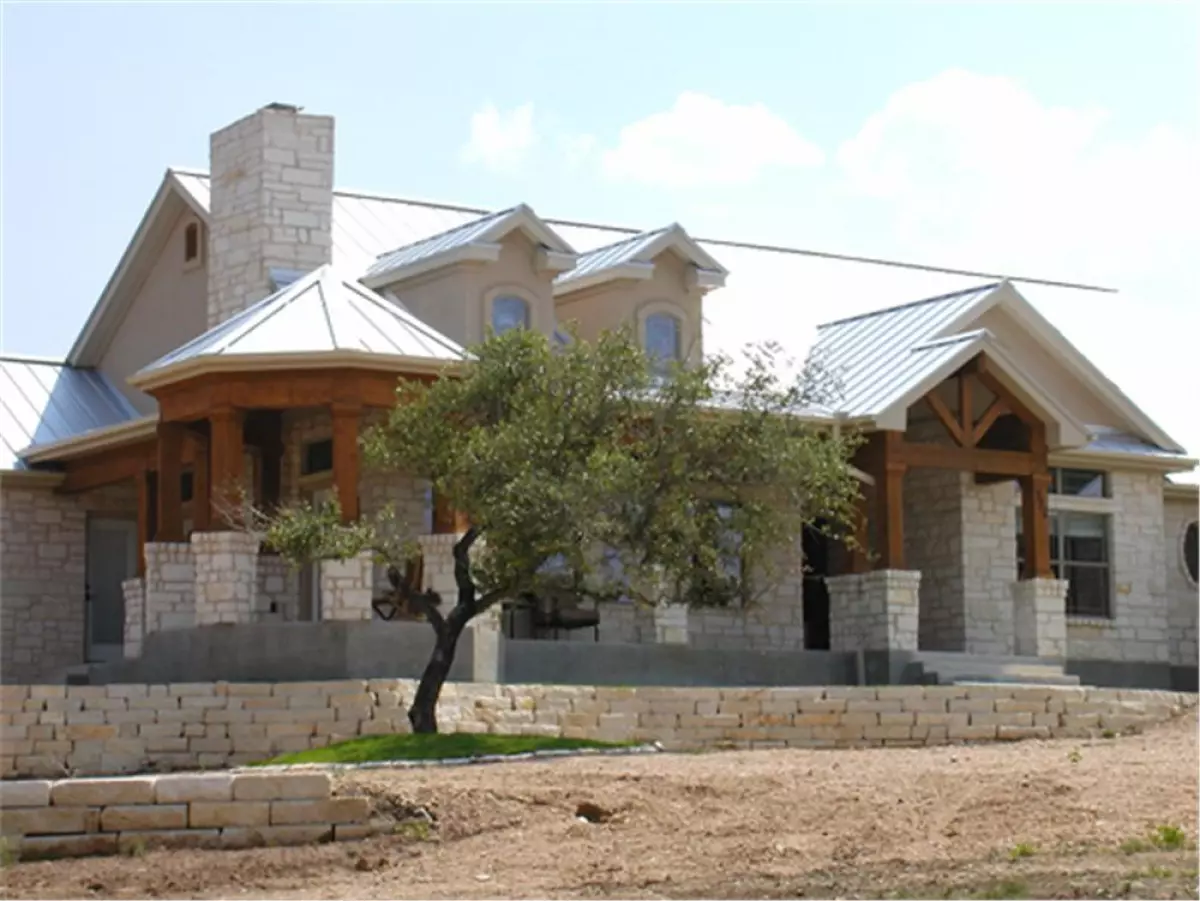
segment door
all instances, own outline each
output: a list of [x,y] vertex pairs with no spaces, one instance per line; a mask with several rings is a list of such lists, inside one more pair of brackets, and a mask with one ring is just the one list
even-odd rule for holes
[[125,609],[122,582],[137,575],[137,524],[135,520],[99,518],[88,518],[87,530],[86,634],[87,638],[86,657],[89,662],[102,662],[123,659]]
[[[312,562],[301,571],[301,579],[299,605],[297,617],[299,621],[317,621],[321,619],[320,589],[320,562]],[[317,508],[331,501],[333,496],[331,487],[312,489],[308,494],[308,501]]]
[[817,527],[805,527],[802,540],[802,550],[805,569],[803,580],[803,612],[805,649],[828,650],[830,646],[830,600],[825,579],[829,572],[829,549],[828,538]]

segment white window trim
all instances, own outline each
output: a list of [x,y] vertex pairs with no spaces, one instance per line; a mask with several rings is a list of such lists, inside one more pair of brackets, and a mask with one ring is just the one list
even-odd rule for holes
[[[1114,498],[1090,498],[1062,495],[1049,495],[1048,500],[1048,513],[1063,512],[1074,512],[1101,515],[1107,518],[1105,531],[1107,567],[1109,575],[1108,582],[1108,617],[1098,617],[1093,615],[1066,613],[1067,623],[1088,626],[1111,626],[1115,624],[1118,614],[1118,598],[1115,563],[1115,525],[1118,509]],[[1016,524],[1014,539],[1018,533],[1022,520],[1022,505],[1019,494],[1015,502]],[[1182,554],[1182,542],[1179,548]]]
[[533,293],[523,286],[515,284],[503,284],[488,289],[484,294],[482,308],[482,327],[481,336],[486,337],[491,333],[493,326],[493,305],[496,300],[503,297],[514,297],[524,301],[527,305],[529,313],[529,329],[537,331],[546,331],[542,326],[541,304]]

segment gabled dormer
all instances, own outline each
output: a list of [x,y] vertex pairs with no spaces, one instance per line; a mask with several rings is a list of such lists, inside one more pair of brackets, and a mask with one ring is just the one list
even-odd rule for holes
[[392,298],[407,310],[453,340],[468,346],[481,340],[491,331],[502,332],[514,327],[534,328],[550,336],[556,328],[553,279],[575,266],[576,251],[525,204],[466,222],[455,228],[380,255],[361,280],[366,285]]
[[601,332],[632,323],[642,344],[655,358],[698,361],[702,356],[702,300],[707,291],[724,286],[727,271],[677,223],[666,227],[636,235],[580,255],[574,268],[557,277],[553,288],[560,322],[574,322],[581,337],[593,339]]

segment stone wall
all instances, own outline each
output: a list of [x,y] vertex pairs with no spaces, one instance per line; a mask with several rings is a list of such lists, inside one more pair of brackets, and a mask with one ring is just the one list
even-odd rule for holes
[[189,628],[196,625],[195,566],[192,544],[188,542],[169,543],[163,542],[150,542],[145,545],[146,574],[145,579],[145,633],[172,629]]
[[1112,597],[1112,617],[1107,619],[1068,618],[1068,651],[1071,658],[1087,660],[1110,660],[1170,664],[1169,618],[1170,606],[1167,593],[1168,547],[1163,497],[1163,479],[1158,473],[1110,472],[1112,514],[1109,518]]
[[195,563],[195,605],[196,625],[252,622],[256,610],[257,570],[259,542],[254,536],[241,532],[199,532],[192,535],[193,556]]
[[86,527],[88,515],[136,516],[136,493],[132,482],[80,494],[59,494],[50,488],[30,487],[5,482],[0,490],[0,681],[9,682],[47,677],[84,662],[85,638]]
[[922,573],[911,571],[877,570],[868,573],[845,575],[827,579],[830,599],[830,649],[834,651],[887,650],[916,651],[918,643],[919,587]]
[[1187,526],[1200,520],[1195,498],[1168,498],[1164,500],[1166,553],[1170,661],[1173,665],[1195,667],[1197,663],[1198,615],[1200,611],[1197,584],[1193,582],[1185,567],[1183,543]]
[[299,570],[282,557],[276,555],[264,554],[259,556],[257,563],[256,613],[254,621],[295,621],[298,615],[300,584]]
[[136,577],[122,582],[122,588],[125,604],[124,655],[127,659],[137,658],[141,653],[146,632],[145,611],[145,584],[142,578]]
[[[668,748],[739,747],[838,747],[1089,735],[1162,721],[1197,703],[1195,694],[1104,689],[998,686],[926,686],[763,688],[620,688],[448,683],[437,711],[442,731],[564,736],[614,741],[662,741]],[[407,732],[406,708],[415,691],[416,681],[382,679],[305,683],[216,683],[94,686],[26,685],[0,688],[4,735],[0,766],[3,776],[62,777],[68,770],[80,775],[231,766],[363,735]]]
[[269,275],[272,267],[308,272],[331,260],[334,120],[330,117],[298,114],[296,110],[264,108],[212,134],[210,142],[211,201],[208,266],[208,327],[214,326],[271,293]]
[[905,544],[905,566],[921,573],[919,627],[919,646],[924,650],[961,651],[966,640],[963,604],[964,579],[963,558],[963,497],[962,474],[957,471],[923,468],[906,471],[903,484]]
[[114,778],[81,778],[0,783],[0,804],[8,850],[23,860],[120,853],[133,854],[156,848],[241,848],[363,838],[392,825],[385,818],[369,821],[373,803],[365,796],[334,797],[328,772],[275,772],[184,774]]
[[979,486],[971,473],[960,473],[963,495],[962,503],[963,591],[965,638],[964,650],[969,653],[1007,655],[1015,653],[1014,613],[1012,587],[1018,576],[1016,561],[1016,502],[1020,494],[1012,481]]

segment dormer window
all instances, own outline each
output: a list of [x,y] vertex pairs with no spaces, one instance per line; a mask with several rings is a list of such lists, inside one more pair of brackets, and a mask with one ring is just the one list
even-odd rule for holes
[[491,325],[495,334],[499,335],[516,328],[528,328],[530,324],[530,306],[524,299],[510,295],[498,296],[492,301],[491,310]]
[[199,223],[191,222],[186,227],[184,233],[184,260],[185,264],[194,262],[198,260],[200,255],[200,238]]
[[673,361],[678,361],[681,357],[681,324],[679,318],[669,313],[654,313],[646,317],[644,324],[644,347],[655,369],[664,369]]

